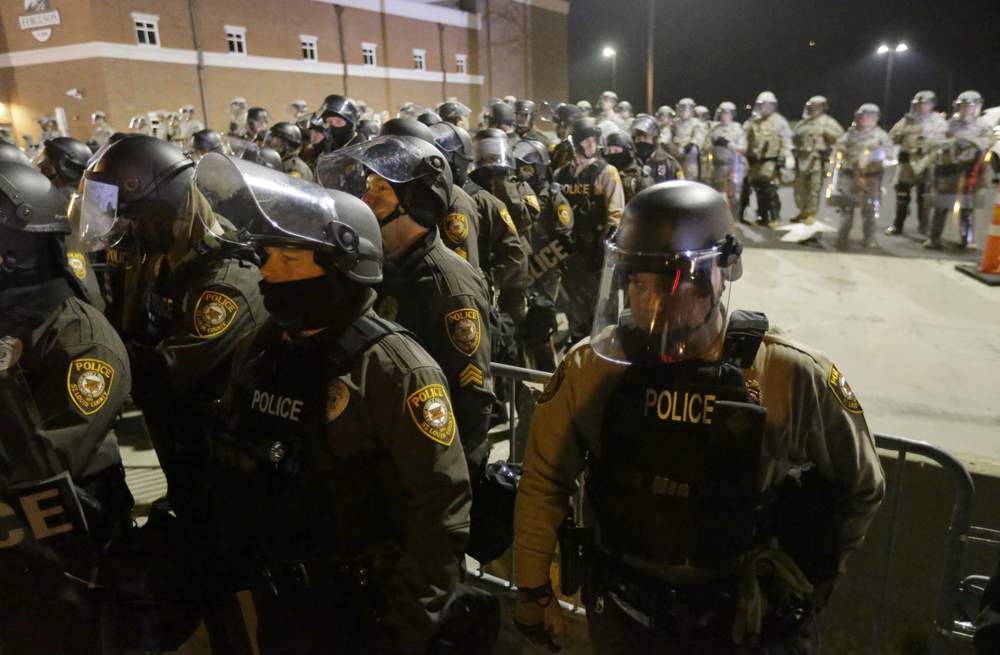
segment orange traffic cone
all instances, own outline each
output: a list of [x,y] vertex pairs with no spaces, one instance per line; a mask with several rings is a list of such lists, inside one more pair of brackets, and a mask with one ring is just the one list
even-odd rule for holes
[[956,269],[990,286],[1000,286],[1000,187],[992,213],[992,219],[980,264],[976,267],[968,264],[957,265]]

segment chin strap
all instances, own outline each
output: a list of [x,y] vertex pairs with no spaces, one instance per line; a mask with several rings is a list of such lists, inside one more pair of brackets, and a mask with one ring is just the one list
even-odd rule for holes
[[401,217],[405,215],[405,209],[401,205],[397,205],[395,209],[382,219],[379,221],[380,225],[380,228],[383,228],[392,222]]

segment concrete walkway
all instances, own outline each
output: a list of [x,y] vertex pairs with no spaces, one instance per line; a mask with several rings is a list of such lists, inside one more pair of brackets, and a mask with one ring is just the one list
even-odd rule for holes
[[850,254],[748,248],[744,252],[744,275],[733,287],[731,306],[766,311],[771,322],[801,341],[827,353],[845,374],[863,404],[871,429],[931,441],[952,452],[973,469],[1000,465],[1000,288],[989,288],[954,270],[954,261]]

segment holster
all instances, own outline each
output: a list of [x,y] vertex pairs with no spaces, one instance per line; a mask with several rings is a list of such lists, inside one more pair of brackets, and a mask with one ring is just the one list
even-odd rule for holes
[[561,527],[558,534],[560,554],[559,571],[559,584],[560,592],[566,596],[571,596],[577,592],[581,586],[588,587],[592,585],[583,585],[585,579],[593,567],[590,559],[594,537],[593,528],[577,527],[570,514]]

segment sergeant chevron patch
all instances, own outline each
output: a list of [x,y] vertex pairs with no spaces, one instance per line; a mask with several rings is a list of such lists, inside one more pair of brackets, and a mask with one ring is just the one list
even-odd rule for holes
[[459,381],[460,387],[464,387],[472,385],[481,386],[484,384],[484,379],[482,370],[471,362],[459,373]]

